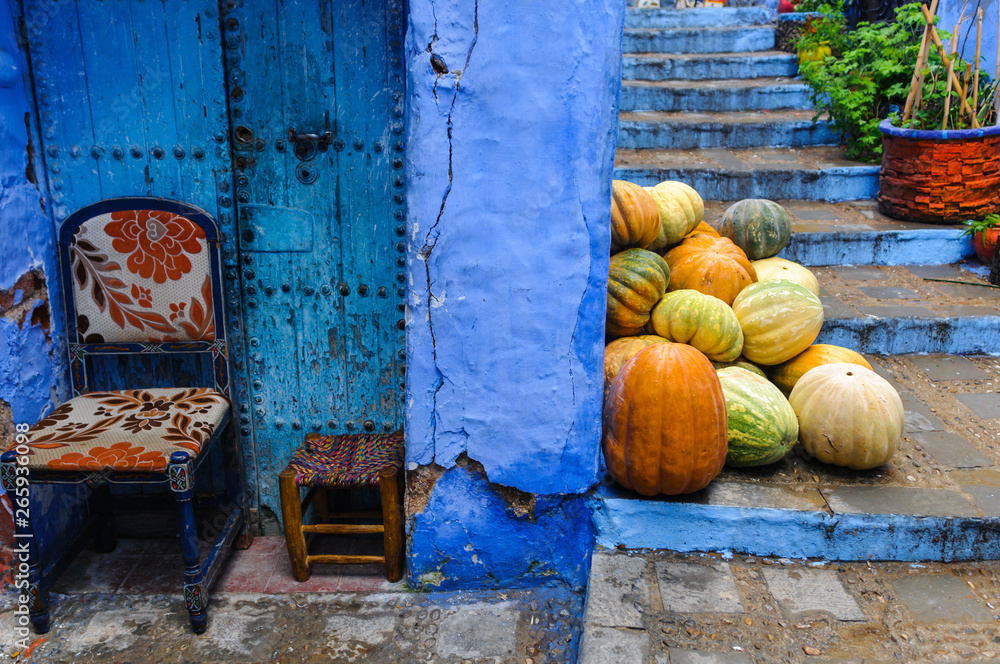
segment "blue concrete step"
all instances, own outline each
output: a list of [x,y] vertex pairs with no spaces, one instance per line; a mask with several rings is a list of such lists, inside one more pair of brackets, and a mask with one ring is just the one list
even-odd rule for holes
[[795,55],[778,51],[762,51],[751,53],[704,53],[688,54],[646,53],[624,54],[622,75],[624,80],[650,80],[687,79],[692,80],[769,78],[778,77],[794,77],[799,72]]
[[822,201],[843,201],[875,198],[878,191],[878,166],[845,161],[839,148],[829,147],[809,147],[798,149],[772,149],[736,150],[706,149],[695,152],[680,150],[617,150],[614,178],[649,186],[665,180],[680,180],[695,188],[704,199],[739,200],[746,198],[787,199]]
[[678,112],[706,111],[714,112],[793,109],[812,110],[808,85],[788,78],[761,78],[752,80],[674,81],[623,81],[621,90],[620,107],[621,112],[649,111]]
[[776,23],[776,14],[767,7],[754,6],[738,8],[703,8],[678,10],[673,8],[626,8],[625,28],[704,28],[761,25],[770,25]]
[[623,53],[723,53],[773,50],[775,43],[775,30],[773,26],[732,26],[728,27],[661,29],[655,28],[625,28],[623,38]]
[[825,118],[813,123],[811,111],[786,110],[771,112],[719,113],[660,113],[652,112],[622,113],[619,120],[618,147],[624,149],[693,149],[716,148],[743,149],[759,147],[795,147],[839,144],[839,135]]
[[958,229],[865,230],[852,228],[837,231],[823,232],[793,233],[792,239],[779,256],[807,266],[871,265],[933,265],[960,261],[973,253],[969,238]]

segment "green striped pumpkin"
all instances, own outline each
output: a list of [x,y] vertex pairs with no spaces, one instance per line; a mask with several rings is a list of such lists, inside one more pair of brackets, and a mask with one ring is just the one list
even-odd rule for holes
[[767,378],[767,376],[761,368],[749,361],[741,355],[734,360],[728,362],[716,361],[712,361],[713,366],[718,370],[730,367],[738,367],[756,374],[763,378]]
[[754,467],[773,463],[784,457],[798,441],[798,422],[795,412],[781,391],[766,379],[739,367],[728,367],[717,371],[725,398],[728,417],[728,450],[726,464],[733,467]]
[[714,361],[731,361],[738,357],[743,345],[743,333],[739,322],[731,308],[718,298],[690,289],[683,289],[666,293],[652,309],[649,326],[658,335],[672,341],[693,346]]
[[781,206],[771,201],[762,199],[747,199],[735,203],[726,210],[717,229],[722,236],[727,237],[743,250],[751,261],[772,257],[781,251],[790,242],[791,232],[791,225],[789,213]]
[[610,338],[638,335],[650,318],[650,312],[664,293],[669,282],[669,267],[661,256],[644,249],[632,248],[616,254],[610,258],[606,319],[606,335]]

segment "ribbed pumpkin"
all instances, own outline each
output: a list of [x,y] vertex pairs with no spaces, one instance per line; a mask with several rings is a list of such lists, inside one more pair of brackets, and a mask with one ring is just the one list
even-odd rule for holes
[[610,337],[628,336],[638,334],[649,319],[650,311],[663,294],[669,279],[669,268],[661,256],[643,249],[628,249],[612,256],[610,260],[606,321],[606,335]]
[[742,291],[733,302],[732,307],[741,325],[744,335],[743,355],[750,361],[762,365],[776,365],[795,357],[816,340],[823,322],[823,307],[818,297],[802,286],[785,280],[753,283]]
[[706,235],[693,235],[671,250],[664,256],[670,268],[669,291],[691,289],[719,298],[729,305],[745,287],[756,281],[756,273],[742,250],[726,238]]
[[650,325],[657,334],[669,340],[690,345],[702,352],[711,360],[730,361],[739,356],[743,343],[743,334],[739,322],[731,308],[717,298],[688,289],[666,293],[654,307],[651,313]]
[[[693,187],[679,181],[664,181],[656,185],[656,188],[673,192],[679,196],[685,197],[690,204],[690,208],[694,218],[689,223],[689,231],[695,227],[704,217],[704,203],[702,198]],[[686,211],[688,207],[681,201]]]
[[629,359],[641,350],[656,343],[669,343],[668,339],[655,335],[642,335],[631,337],[622,337],[614,340],[606,345],[604,360],[604,394],[607,395],[614,377],[625,363]]
[[822,462],[859,470],[875,468],[888,462],[896,450],[904,429],[904,407],[898,394],[891,384],[873,371],[851,363],[836,363],[816,367],[805,373],[792,390],[789,401],[799,420],[799,436],[804,450]]
[[717,371],[725,397],[728,420],[728,451],[726,464],[733,467],[753,467],[773,463],[784,457],[798,440],[798,423],[796,415],[785,396],[764,377],[738,367],[729,367]]
[[647,248],[653,251],[664,251],[668,247],[679,243],[683,238],[693,227],[692,222],[695,216],[690,200],[684,193],[673,188],[656,186],[645,188],[654,201],[658,209],[661,226],[659,234],[652,244]]
[[766,281],[783,279],[802,285],[815,295],[819,296],[820,288],[817,278],[809,269],[797,263],[778,257],[769,258],[752,261],[757,274],[758,281]]
[[836,363],[850,363],[872,369],[870,363],[860,354],[852,350],[840,346],[824,344],[815,344],[810,346],[790,360],[768,368],[767,374],[769,379],[786,395],[790,394],[796,383],[806,372],[818,366]]
[[752,261],[773,256],[782,250],[789,242],[791,235],[791,224],[788,212],[778,204],[765,199],[747,199],[738,202],[729,207],[723,215],[718,228],[720,235],[731,238],[734,243],[742,249]]
[[613,254],[630,247],[645,248],[655,240],[660,229],[660,219],[656,204],[648,193],[640,186],[623,180],[613,180],[612,187],[611,222],[611,254]]
[[720,237],[720,235],[716,229],[704,221],[700,221],[698,225],[685,236],[685,239],[697,235],[708,235],[714,237]]
[[717,371],[729,367],[737,367],[751,372],[763,378],[767,378],[767,376],[761,368],[750,362],[744,357],[741,355],[732,361],[721,361],[713,360],[712,363]]
[[659,494],[676,495],[701,490],[722,470],[727,452],[727,417],[724,397],[718,377],[706,357],[692,347],[681,344],[655,344],[634,355],[616,375],[604,406],[603,450],[609,473],[623,487],[648,496]]

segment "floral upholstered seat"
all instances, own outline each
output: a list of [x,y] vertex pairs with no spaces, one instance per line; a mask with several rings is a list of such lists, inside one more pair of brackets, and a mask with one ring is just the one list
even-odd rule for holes
[[205,442],[210,440],[227,414],[229,402],[221,393],[207,388],[163,388],[88,393],[65,402],[31,428],[28,434],[28,468],[75,471],[165,471],[171,452],[186,450],[192,458],[197,458]]

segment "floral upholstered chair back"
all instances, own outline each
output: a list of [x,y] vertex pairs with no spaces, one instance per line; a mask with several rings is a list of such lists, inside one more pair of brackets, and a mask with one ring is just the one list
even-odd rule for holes
[[99,212],[83,220],[75,229],[69,228],[69,278],[75,310],[76,343],[82,344],[190,341],[213,341],[216,335],[212,275],[212,248],[204,228],[179,211],[137,208]]

